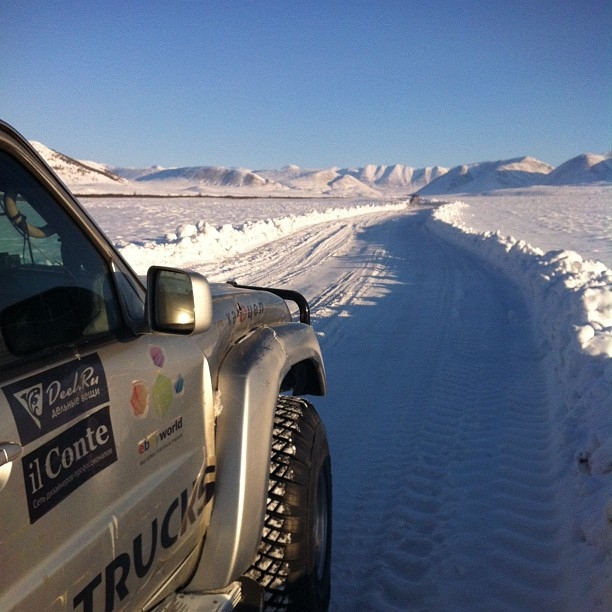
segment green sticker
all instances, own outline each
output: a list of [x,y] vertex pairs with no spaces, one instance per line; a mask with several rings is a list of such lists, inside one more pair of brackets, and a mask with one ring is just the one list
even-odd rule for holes
[[151,391],[150,402],[159,417],[165,417],[173,401],[173,388],[172,381],[167,377],[159,373]]

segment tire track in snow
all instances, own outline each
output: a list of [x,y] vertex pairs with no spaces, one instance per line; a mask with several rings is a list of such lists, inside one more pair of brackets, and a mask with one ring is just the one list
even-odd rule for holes
[[[489,296],[479,294],[479,304],[467,300],[470,311],[482,305],[475,318],[462,310],[454,349],[447,354],[448,364],[443,368],[448,382],[440,381],[433,405],[454,400],[461,410],[447,472],[449,488],[445,494],[445,507],[454,508],[454,515],[448,517],[442,555],[440,588],[436,608],[441,609],[479,609],[487,599],[496,610],[563,609],[559,594],[561,587],[556,563],[561,545],[554,540],[562,525],[555,508],[555,479],[548,462],[551,450],[548,440],[547,399],[542,370],[538,367],[523,304],[493,278]],[[484,290],[489,282],[486,276],[482,279],[473,279]]]
[[226,259],[221,264],[214,262],[203,264],[194,263],[192,267],[204,274],[213,282],[224,282],[229,279],[237,279],[240,283],[247,284],[272,286],[277,285],[283,286],[290,285],[295,277],[299,277],[305,268],[312,268],[328,258],[350,238],[352,225],[346,222],[336,224],[324,224],[310,227],[286,238],[269,243],[246,253],[241,253]]
[[320,318],[331,385],[330,398],[323,404],[334,456],[336,506],[333,610],[563,610],[563,580],[559,568],[563,520],[556,508],[555,474],[551,471],[547,395],[525,307],[512,287],[463,253],[426,234],[416,216],[376,226],[370,219],[364,227],[363,240],[332,265],[341,271],[331,293],[323,292],[315,314],[324,308],[349,316]]
[[463,253],[427,233],[419,216],[376,215],[343,223],[321,225],[258,250],[247,264],[240,255],[234,269],[247,268],[248,279],[235,274],[243,283],[291,285],[307,294],[326,360],[330,385],[328,398],[317,400],[328,430],[333,458],[335,511],[332,610],[564,610],[563,577],[558,570],[565,526],[556,506],[555,474],[551,471],[547,394],[524,305],[509,284]]
[[[443,475],[435,487],[437,527],[430,540],[436,545],[427,561],[432,563],[426,580],[413,575],[415,589],[407,588],[413,599],[407,603],[417,609],[450,610],[494,609],[499,610],[562,610],[557,562],[561,546],[554,540],[562,522],[555,509],[554,477],[549,466],[547,400],[543,374],[538,367],[525,309],[504,280],[489,275],[479,264],[439,243],[448,283],[450,274],[454,287],[451,306],[443,306],[450,321],[437,339],[444,346],[436,369],[432,371],[432,384],[426,385],[418,398],[429,412],[420,423],[415,467],[431,462]],[[373,600],[372,610],[385,600]],[[410,476],[404,486],[411,487]]]

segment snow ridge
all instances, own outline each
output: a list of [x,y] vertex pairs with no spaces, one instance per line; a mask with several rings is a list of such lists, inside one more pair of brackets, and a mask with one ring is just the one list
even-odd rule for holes
[[328,221],[375,213],[406,210],[407,201],[388,203],[353,206],[346,208],[331,208],[323,212],[314,211],[301,215],[291,215],[285,218],[250,221],[237,226],[226,224],[219,226],[213,225],[203,220],[179,225],[173,233],[169,233],[157,240],[138,243],[134,242],[120,242],[116,245],[138,274],[145,274],[149,266],[161,260],[174,261],[174,265],[185,268],[192,268],[202,265],[202,262],[220,260],[228,256],[246,252],[267,243],[292,234],[307,227]]

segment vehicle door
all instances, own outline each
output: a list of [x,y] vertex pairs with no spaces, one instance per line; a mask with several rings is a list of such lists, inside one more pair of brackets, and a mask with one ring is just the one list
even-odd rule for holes
[[143,290],[100,237],[51,178],[6,138],[0,141],[0,383],[0,557],[0,609],[98,610],[133,609],[145,602],[196,547],[204,532],[200,519],[203,506],[202,479],[205,467],[203,400],[210,399],[210,380],[205,360],[190,337],[134,332],[136,320],[143,327]]

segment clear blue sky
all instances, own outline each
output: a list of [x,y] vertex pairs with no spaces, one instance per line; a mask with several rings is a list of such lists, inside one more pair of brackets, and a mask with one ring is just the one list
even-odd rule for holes
[[29,138],[74,157],[117,165],[144,166],[220,165],[272,170],[291,163],[306,167],[357,167],[368,163],[447,166],[531,155],[555,166],[582,153],[612,150],[612,2],[608,0],[531,0],[245,1],[221,0],[183,1],[1,0],[2,48],[0,52],[0,116]]

